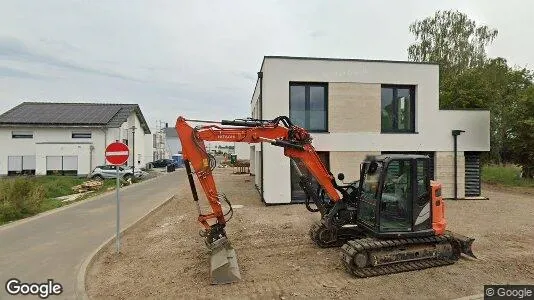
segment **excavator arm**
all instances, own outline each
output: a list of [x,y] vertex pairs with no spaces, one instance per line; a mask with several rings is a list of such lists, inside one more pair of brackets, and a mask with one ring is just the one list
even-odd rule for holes
[[[262,120],[250,119],[215,122],[210,121],[188,120],[183,117],[177,119],[176,128],[182,147],[182,154],[193,196],[199,215],[198,220],[205,229],[201,234],[206,240],[206,245],[213,251],[211,262],[212,276],[214,283],[229,282],[235,281],[237,276],[228,276],[228,273],[234,273],[237,266],[237,261],[233,267],[233,261],[229,258],[236,253],[229,245],[224,228],[226,223],[233,213],[232,207],[226,196],[218,191],[212,174],[216,164],[215,158],[206,149],[204,142],[209,141],[237,142],[254,143],[266,142],[284,148],[284,155],[292,159],[292,164],[296,169],[301,179],[300,184],[306,193],[313,201],[323,216],[327,211],[324,203],[319,197],[310,180],[295,162],[299,161],[316,180],[334,204],[342,199],[339,194],[345,192],[336,183],[334,178],[321,161],[311,143],[312,138],[306,130],[293,124],[287,117],[282,116],[271,120]],[[193,173],[197,176],[211,208],[211,212],[202,212],[194,180]],[[191,127],[188,122],[197,122],[212,123],[207,125]],[[230,209],[225,214],[221,205],[225,201]]]
[[[182,154],[187,168],[190,163],[205,193],[212,210],[210,214],[199,214],[199,222],[208,230],[210,226],[208,220],[215,219],[218,224],[224,225],[226,221],[220,204],[223,197],[218,191],[212,175],[212,171],[216,164],[213,156],[206,151],[204,141],[216,141],[253,143],[268,142],[275,146],[283,147],[285,156],[300,161],[325,191],[331,200],[335,202],[340,200],[333,176],[325,167],[311,144],[311,137],[307,131],[293,124],[285,117],[280,117],[276,119],[267,121],[253,120],[240,120],[228,121],[224,120],[220,122],[222,126],[212,124],[193,128],[187,122],[185,118],[179,116],[176,127],[182,146]],[[225,125],[234,125],[234,127],[222,127]]]

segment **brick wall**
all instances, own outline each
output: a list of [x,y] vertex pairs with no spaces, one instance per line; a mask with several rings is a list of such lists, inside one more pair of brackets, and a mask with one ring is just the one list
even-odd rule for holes
[[[442,194],[444,198],[454,198],[454,152],[450,151],[451,152],[435,152],[435,158],[436,180],[442,184]],[[458,188],[457,192],[458,198],[463,198],[465,195],[465,160],[463,152],[459,151],[457,158],[457,178]]]
[[329,132],[333,133],[354,132],[380,132],[381,128],[381,117],[380,113],[381,99],[381,84],[351,83],[341,83],[331,82],[329,86],[328,106]]

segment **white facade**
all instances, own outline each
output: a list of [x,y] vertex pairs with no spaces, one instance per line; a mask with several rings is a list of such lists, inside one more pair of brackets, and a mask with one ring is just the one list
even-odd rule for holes
[[248,144],[244,143],[235,143],[234,148],[236,156],[237,154],[237,159],[244,160],[249,160],[250,158],[250,147]]
[[[438,153],[450,153],[453,147],[452,129],[466,130],[458,138],[458,151],[462,156],[464,151],[490,151],[489,111],[449,111],[439,110],[439,69],[438,65],[402,62],[274,57],[265,57],[261,69],[263,79],[258,79],[251,103],[251,113],[253,118],[272,119],[281,115],[289,116],[290,82],[307,82],[324,83],[328,85],[328,133],[312,133],[313,145],[317,151],[326,151],[335,154],[335,159],[330,155],[331,173],[343,172],[347,174],[352,172],[344,168],[358,168],[360,161],[348,163],[341,158],[344,152],[376,154],[385,151],[426,151]],[[290,177],[290,160],[284,157],[282,148],[263,143],[263,147],[258,144],[253,146],[256,183],[266,203],[287,203],[291,201]],[[380,93],[380,88],[382,84],[415,85],[415,133],[380,133]],[[440,181],[439,170],[436,170],[436,179]],[[356,159],[363,155],[352,155]],[[337,105],[345,105],[342,109]]]
[[[95,166],[106,164],[104,155],[106,146],[117,140],[125,142],[127,140],[130,150],[130,157],[128,165],[132,165],[134,157],[136,166],[144,167],[146,163],[151,162],[153,158],[152,134],[145,134],[135,113],[132,113],[120,128],[86,127],[15,127],[0,127],[0,175],[7,175],[9,170],[13,170],[21,168],[30,170],[33,166],[36,175],[46,175],[48,170],[61,168],[65,170],[72,171],[81,176],[89,174]],[[12,132],[24,132],[32,134],[32,138],[16,138],[12,137]],[[82,138],[73,138],[73,133],[79,133],[90,134],[90,137]],[[24,166],[19,164],[19,160],[24,160]],[[132,126],[136,127],[135,133],[132,132]],[[133,148],[135,139],[135,154]]]

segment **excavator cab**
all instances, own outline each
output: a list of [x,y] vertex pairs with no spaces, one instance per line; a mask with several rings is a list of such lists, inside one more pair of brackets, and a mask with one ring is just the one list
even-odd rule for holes
[[374,237],[388,238],[432,236],[434,232],[432,226],[431,209],[431,186],[429,168],[429,157],[421,155],[382,155],[368,158],[361,165],[359,189],[360,193],[358,211],[356,215],[356,220],[358,225],[367,229]]

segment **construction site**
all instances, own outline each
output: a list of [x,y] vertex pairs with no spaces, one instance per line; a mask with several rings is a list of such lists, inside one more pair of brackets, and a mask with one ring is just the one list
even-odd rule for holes
[[319,215],[308,212],[303,205],[266,206],[261,202],[251,176],[234,174],[232,169],[215,168],[214,175],[219,187],[232,202],[235,212],[227,227],[227,233],[237,251],[242,280],[233,284],[212,285],[209,272],[209,254],[198,232],[197,213],[187,182],[182,183],[176,196],[124,234],[122,251],[117,257],[113,243],[106,247],[96,256],[87,273],[86,288],[90,298],[115,298],[119,299],[150,298],[216,299],[227,298],[254,299],[332,298],[347,299],[361,298],[386,299],[450,299],[481,294],[483,284],[503,283],[527,284],[534,281],[534,234],[531,229],[534,225],[531,212],[532,192],[504,190],[489,186],[484,187],[488,200],[446,202],[448,222],[452,230],[474,237],[473,250],[478,259],[464,257],[454,265],[368,278],[356,278],[346,271],[341,261],[339,248],[318,248],[307,235],[311,225],[319,219]]
[[[313,139],[307,130],[292,123],[289,118],[282,116],[272,120],[246,119],[209,121],[177,119],[176,129],[181,142],[187,180],[171,200],[124,233],[124,251],[113,253],[112,248],[104,246],[92,260],[86,275],[87,292],[94,297],[110,295],[122,298],[154,296],[159,297],[211,297],[229,296],[284,298],[289,296],[352,298],[356,294],[367,297],[402,298],[410,297],[451,298],[476,295],[481,285],[497,282],[519,281],[526,283],[533,278],[531,245],[534,237],[529,229],[533,225],[529,212],[529,198],[518,195],[514,197],[498,191],[486,191],[491,197],[443,199],[441,183],[430,179],[429,156],[413,154],[388,154],[368,156],[359,164],[360,180],[347,183],[342,172],[336,178],[324,165],[311,143]],[[303,205],[265,206],[250,175],[224,167],[205,147],[204,141],[263,143],[283,149],[298,177],[298,182],[306,197]],[[441,288],[434,291],[423,288],[432,280]],[[194,225],[195,214],[200,230],[195,238],[198,227]],[[495,220],[496,214],[508,217]],[[204,124],[191,127],[191,122]],[[387,284],[383,284],[383,276],[387,276]]]

